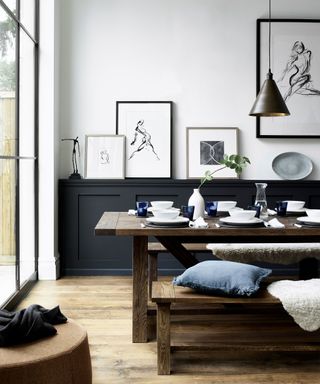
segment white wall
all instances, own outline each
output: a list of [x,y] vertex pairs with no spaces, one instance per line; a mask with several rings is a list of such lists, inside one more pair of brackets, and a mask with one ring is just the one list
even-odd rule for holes
[[[63,0],[61,4],[60,97],[60,137],[79,137],[82,150],[80,170],[83,175],[84,149],[84,134],[115,134],[115,101],[120,100],[170,100],[175,103],[173,137],[174,141],[173,160],[174,168],[173,177],[186,178],[185,127],[203,127],[235,126],[240,128],[240,153],[247,155],[253,163],[241,176],[247,179],[278,179],[277,175],[271,170],[271,161],[277,154],[287,151],[303,152],[313,160],[315,168],[309,179],[320,179],[319,161],[320,157],[319,145],[320,139],[256,139],[255,134],[255,118],[247,116],[255,98],[255,84],[256,70],[255,57],[256,35],[256,18],[267,17],[268,0]],[[273,0],[273,18],[320,18],[320,0]],[[71,172],[71,143],[60,143],[60,177],[67,177]]]
[[41,1],[40,8],[40,48],[39,55],[40,59],[39,82],[39,262],[39,279],[56,279],[59,274],[59,259],[57,243],[57,232],[58,211],[57,196],[57,185],[59,162],[59,151],[60,147],[58,111],[59,103],[59,73],[58,69],[59,51],[59,6],[60,0],[47,0]]

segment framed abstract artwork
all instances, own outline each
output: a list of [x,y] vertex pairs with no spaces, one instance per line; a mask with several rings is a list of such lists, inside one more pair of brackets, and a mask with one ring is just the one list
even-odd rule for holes
[[[238,153],[238,128],[199,128],[191,127],[187,129],[187,162],[186,166],[187,170],[187,178],[202,178],[207,170],[211,172],[222,167],[220,163],[225,154],[229,155]],[[218,172],[216,178],[238,178],[234,170],[227,168]]]
[[171,178],[171,155],[172,139],[171,135],[172,129],[172,102],[168,101],[117,101],[116,106],[116,133],[126,136],[126,157],[125,161],[127,178]]
[[[320,138],[320,20],[306,19],[271,19],[271,66],[274,78],[289,110],[291,116],[281,117],[257,117],[256,137],[261,138]],[[257,19],[257,93],[261,87],[268,71],[268,19]]]
[[122,135],[86,135],[85,140],[85,150],[86,154],[85,169],[85,177],[99,179],[97,178],[112,179],[124,179],[125,175],[124,157],[125,145],[125,137]]

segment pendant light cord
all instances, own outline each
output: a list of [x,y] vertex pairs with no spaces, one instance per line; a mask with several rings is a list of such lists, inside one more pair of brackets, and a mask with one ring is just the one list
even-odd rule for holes
[[268,61],[269,67],[269,74],[271,71],[271,0],[269,0],[269,15],[268,32],[268,39],[269,45],[268,49],[269,57]]
[[290,113],[286,105],[274,79],[271,70],[271,0],[268,0],[269,10],[269,18],[264,20],[268,22],[268,31],[264,31],[268,33],[268,60],[269,70],[266,76],[266,79],[263,84],[258,94],[255,102],[252,108],[249,113],[250,116],[261,117],[288,116]]

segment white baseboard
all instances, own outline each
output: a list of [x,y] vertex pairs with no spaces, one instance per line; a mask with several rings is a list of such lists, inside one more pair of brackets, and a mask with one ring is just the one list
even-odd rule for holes
[[57,280],[60,276],[60,260],[59,255],[51,260],[39,258],[38,265],[38,279],[41,280]]

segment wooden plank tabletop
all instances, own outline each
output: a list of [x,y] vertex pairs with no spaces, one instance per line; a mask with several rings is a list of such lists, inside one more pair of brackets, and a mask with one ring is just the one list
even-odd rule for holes
[[104,213],[97,224],[95,228],[95,235],[116,235],[116,230],[119,217],[120,213],[118,212],[104,212]]
[[291,237],[290,241],[295,239],[306,242],[318,237],[320,242],[320,228],[310,227],[298,228],[294,225],[296,222],[296,218],[291,216],[278,218],[278,220],[286,226],[283,228],[257,227],[247,228],[249,227],[232,228],[222,227],[218,228],[215,224],[219,222],[219,217],[204,219],[209,223],[209,228],[191,228],[187,227],[181,228],[165,228],[145,227],[146,219],[134,216],[130,216],[125,212],[105,212],[102,216],[95,228],[95,235],[137,236],[172,236],[193,237],[229,237],[233,236],[238,237],[262,237],[271,238],[275,242],[281,237]]

